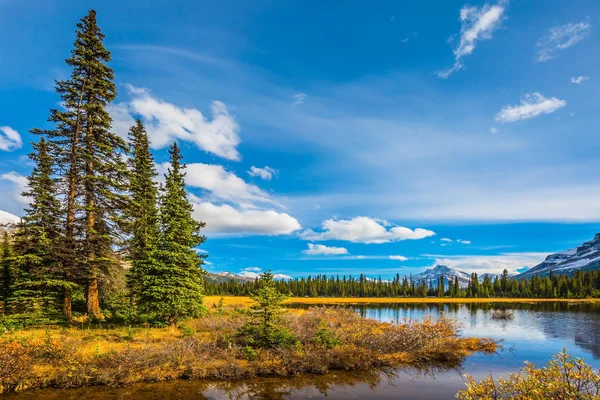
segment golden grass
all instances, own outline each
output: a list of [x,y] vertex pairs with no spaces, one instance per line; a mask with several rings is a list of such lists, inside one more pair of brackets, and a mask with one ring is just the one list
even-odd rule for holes
[[[285,301],[285,304],[326,305],[382,304],[429,303],[524,303],[549,302],[588,303],[599,303],[600,299],[551,299],[529,298],[439,298],[435,297],[427,298],[331,298],[321,297],[313,298],[293,297]],[[241,296],[205,296],[205,302],[210,307],[215,307],[223,297],[223,305],[226,307],[245,308],[251,306],[254,302],[249,297]]]
[[[244,343],[245,337],[238,337],[239,330],[249,319],[248,314],[236,312],[216,313],[175,326],[164,328],[127,327],[101,328],[89,325],[37,328],[8,332],[0,336],[0,393],[46,387],[64,388],[97,385],[125,385],[137,382],[149,382],[179,379],[237,379],[264,376],[293,376],[304,373],[325,373],[331,370],[369,370],[389,367],[431,365],[458,365],[473,352],[495,352],[498,344],[490,339],[458,337],[458,325],[448,318],[428,319],[421,322],[411,321],[400,324],[385,323],[363,318],[350,310],[318,307],[307,310],[287,313],[281,323],[297,341],[296,345],[284,348],[256,349],[250,354]],[[321,338],[324,327],[336,339],[326,346]],[[227,305],[249,304],[247,298],[227,298]]]

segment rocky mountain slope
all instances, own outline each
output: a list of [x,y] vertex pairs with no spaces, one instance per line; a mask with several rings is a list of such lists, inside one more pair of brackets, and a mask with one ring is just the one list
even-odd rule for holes
[[544,276],[548,275],[552,270],[554,273],[571,274],[578,270],[583,270],[600,269],[600,232],[590,241],[586,242],[580,246],[567,250],[549,255],[543,262],[527,271],[517,276],[519,278],[529,278],[535,275]]
[[444,277],[447,283],[451,281],[453,282],[455,277],[458,277],[459,285],[462,288],[467,287],[469,282],[470,276],[468,273],[446,266],[442,265],[438,265],[434,267],[427,269],[421,273],[416,275],[412,276],[413,280],[418,282],[424,280],[428,282],[431,281],[436,284],[438,280],[442,275]]

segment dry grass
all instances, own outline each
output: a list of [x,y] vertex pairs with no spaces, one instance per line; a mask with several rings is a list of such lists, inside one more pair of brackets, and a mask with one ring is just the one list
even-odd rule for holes
[[331,370],[369,370],[375,368],[434,365],[457,366],[472,352],[495,352],[498,344],[489,339],[458,337],[456,322],[445,318],[430,319],[420,322],[408,321],[398,324],[384,323],[362,318],[350,310],[323,308],[314,308],[307,311],[288,313],[282,323],[299,342],[291,348],[257,349],[250,352],[235,338],[239,328],[249,319],[246,315],[235,312],[209,316],[187,322],[179,327],[157,328],[122,328],[108,329],[72,328],[35,329],[12,332],[0,336],[0,393],[44,387],[68,388],[95,385],[123,385],[139,382],[165,381],[175,379],[234,379],[264,376],[291,376],[303,373],[325,373]]
[[[427,298],[328,298],[324,297],[310,298],[294,297],[287,300],[284,304],[328,305],[380,304],[389,304],[393,303],[397,304],[410,303],[526,303],[549,302],[588,303],[595,303],[600,302],[600,299],[549,299],[527,298],[439,298],[435,297]],[[254,303],[249,297],[239,296],[208,296],[204,298],[209,307],[216,306],[222,297],[224,301],[224,306],[229,307],[243,308],[248,307]]]

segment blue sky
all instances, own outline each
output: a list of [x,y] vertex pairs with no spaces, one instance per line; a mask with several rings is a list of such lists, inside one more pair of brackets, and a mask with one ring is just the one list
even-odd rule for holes
[[298,1],[112,1],[34,1],[0,0],[0,123],[0,210],[20,216],[25,202],[17,196],[31,167],[25,156],[31,149],[31,127],[45,127],[49,109],[58,103],[52,80],[70,75],[64,61],[73,43],[75,22],[94,7],[113,60],[120,95],[111,108],[115,132],[124,135],[133,117],[141,117],[148,127],[158,163],[166,162],[166,145],[178,139],[188,165],[188,184],[197,217],[207,222],[208,270],[252,274],[267,268],[286,276],[326,273],[379,275],[408,274],[441,262],[471,272],[491,272],[533,266],[549,253],[578,245],[600,230],[600,141],[597,106],[600,23],[600,3],[593,1],[510,1],[465,3],[461,1],[377,2],[350,1],[329,3]]

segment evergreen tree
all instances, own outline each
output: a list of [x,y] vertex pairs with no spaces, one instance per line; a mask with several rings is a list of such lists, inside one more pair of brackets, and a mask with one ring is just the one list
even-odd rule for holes
[[150,151],[148,136],[142,123],[138,118],[135,125],[130,129],[129,138],[131,145],[131,157],[129,161],[130,175],[129,190],[131,194],[131,200],[129,216],[132,220],[132,234],[129,251],[132,265],[128,278],[128,284],[133,301],[139,296],[141,277],[140,272],[143,268],[143,264],[147,262],[150,251],[156,244],[158,231],[157,198],[157,186],[154,179],[157,175],[153,156]]
[[30,203],[15,235],[13,264],[15,268],[15,282],[11,299],[13,311],[20,314],[27,315],[28,319],[43,317],[45,322],[65,313],[63,299],[65,290],[71,288],[72,284],[67,282],[57,254],[62,238],[61,214],[62,210],[57,196],[56,183],[52,177],[53,173],[52,159],[49,145],[43,138],[37,143],[33,144],[34,151],[28,156],[36,164],[28,180],[28,191],[23,194],[30,199]]
[[4,229],[3,233],[1,253],[0,254],[0,261],[2,269],[2,280],[0,288],[0,299],[2,302],[4,313],[8,313],[8,301],[11,296],[11,292],[13,281],[13,277],[11,265],[11,244],[8,229]]
[[[126,207],[123,191],[125,187],[126,165],[121,156],[127,150],[124,141],[110,131],[111,119],[106,107],[116,96],[113,71],[107,64],[110,60],[110,53],[103,45],[104,36],[97,25],[95,11],[91,10],[77,25],[76,39],[70,56],[65,62],[72,68],[71,79],[56,82],[56,91],[60,94],[62,109],[52,109],[49,121],[55,123],[55,130],[34,130],[35,133],[43,134],[53,141],[56,150],[55,159],[66,199],[65,238],[61,254],[62,264],[69,279],[77,278],[86,284],[87,314],[94,316],[100,316],[98,284],[99,275],[107,270],[114,261],[113,251],[122,221],[122,212]],[[66,294],[65,305],[70,315],[70,293]]]
[[203,257],[194,250],[206,240],[199,230],[204,227],[205,223],[194,220],[192,216],[193,209],[187,197],[184,180],[185,174],[179,147],[174,143],[169,150],[170,158],[170,166],[165,177],[165,186],[161,194],[159,213],[159,233],[157,247],[151,250],[148,260],[141,268],[142,281],[139,302],[140,311],[154,320],[173,323],[182,318],[196,316],[203,311],[203,271],[201,267]]

